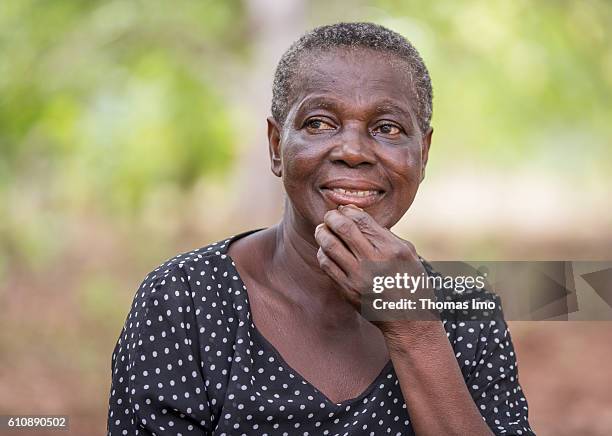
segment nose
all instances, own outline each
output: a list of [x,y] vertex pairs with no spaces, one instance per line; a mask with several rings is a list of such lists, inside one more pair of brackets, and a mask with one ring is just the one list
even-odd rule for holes
[[361,166],[366,166],[373,165],[376,161],[376,157],[374,153],[372,141],[368,133],[364,133],[360,127],[356,125],[345,125],[340,135],[336,135],[337,140],[330,154],[330,158],[333,163],[343,164],[353,168]]

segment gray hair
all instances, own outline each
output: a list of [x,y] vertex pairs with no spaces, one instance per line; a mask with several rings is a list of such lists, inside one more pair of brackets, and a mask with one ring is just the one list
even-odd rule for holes
[[325,51],[338,48],[361,48],[373,50],[377,52],[394,55],[407,65],[416,102],[416,116],[422,135],[429,129],[432,113],[432,91],[431,80],[427,69],[419,53],[409,41],[401,35],[382,26],[372,23],[360,22],[358,23],[340,23],[318,27],[305,34],[292,44],[288,50],[283,54],[277,66],[274,77],[272,103],[271,107],[272,115],[277,122],[284,124],[290,108],[295,87],[294,81],[297,75],[300,63],[307,55],[317,51]]

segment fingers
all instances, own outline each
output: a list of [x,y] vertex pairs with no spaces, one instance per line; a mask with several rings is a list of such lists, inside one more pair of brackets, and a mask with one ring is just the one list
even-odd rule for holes
[[360,230],[366,230],[374,228],[381,227],[372,217],[372,216],[359,207],[350,204],[339,208],[338,211],[351,220],[355,223]]
[[357,266],[357,262],[356,259],[339,237],[330,230],[324,222],[315,229],[315,239],[320,247],[319,252],[321,252],[332,261],[346,274],[347,274]]
[[369,214],[356,206],[350,204],[338,209],[342,215],[352,220],[360,231],[364,238],[366,238],[375,251],[381,251],[398,259],[418,259],[418,255],[413,244],[400,238],[388,229],[382,226]]
[[330,210],[324,217],[324,222],[329,229],[344,243],[355,257],[359,259],[365,256],[371,251],[371,245],[356,223],[338,210]]
[[332,278],[335,282],[340,284],[347,282],[347,275],[342,270],[332,259],[327,256],[321,248],[317,252],[317,259],[322,270]]
[[375,247],[379,247],[384,243],[390,241],[392,233],[387,229],[383,227],[369,214],[356,206],[350,204],[338,209],[341,214],[352,221],[359,230],[359,232],[369,243]]
[[317,252],[317,259],[322,270],[334,281],[338,284],[344,298],[358,310],[360,310],[360,294],[356,292],[349,286],[351,282],[351,277],[355,275],[356,268],[358,267],[357,261],[349,251],[337,237],[322,223],[317,228],[315,232],[315,237],[321,246]]
[[337,264],[326,255],[320,247],[316,255],[321,269],[338,284],[343,297],[359,311],[361,308],[361,298],[359,293],[346,287],[349,282],[348,276],[339,268]]

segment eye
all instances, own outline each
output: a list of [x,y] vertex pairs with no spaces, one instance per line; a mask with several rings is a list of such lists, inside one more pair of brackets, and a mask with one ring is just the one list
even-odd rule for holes
[[394,124],[389,123],[385,123],[377,126],[372,130],[372,134],[374,135],[381,134],[389,136],[394,136],[398,135],[402,133],[402,129],[398,126]]
[[309,131],[315,132],[323,132],[333,130],[336,128],[328,122],[320,118],[312,118],[306,121],[305,126]]

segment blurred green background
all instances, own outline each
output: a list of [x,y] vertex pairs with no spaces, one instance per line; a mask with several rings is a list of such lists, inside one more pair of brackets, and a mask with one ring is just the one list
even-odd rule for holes
[[[104,433],[112,351],[137,286],[148,271],[175,254],[245,230],[275,223],[282,210],[282,190],[268,168],[264,118],[269,114],[272,73],[281,54],[301,33],[315,26],[340,21],[374,21],[402,33],[418,48],[431,72],[434,89],[434,137],[426,179],[412,208],[395,231],[414,242],[422,256],[432,259],[612,259],[612,37],[612,3],[606,0],[564,1],[306,1],[302,0],[184,1],[5,0],[0,3],[0,371],[0,413],[70,413],[73,434]],[[612,358],[611,323],[539,323],[510,323],[534,426],[539,435],[605,435],[612,430],[612,376],[606,365]]]

